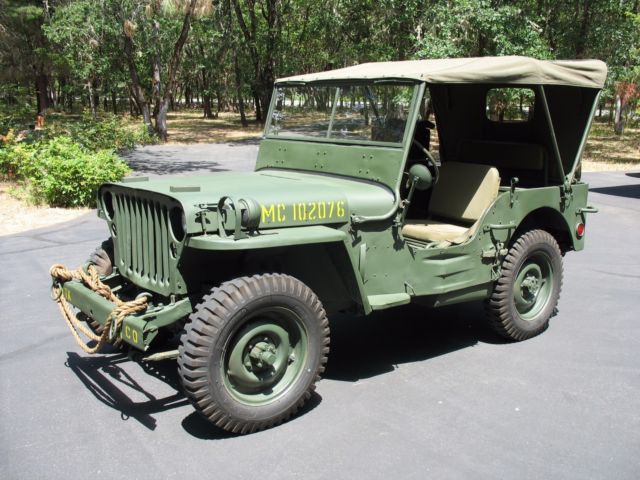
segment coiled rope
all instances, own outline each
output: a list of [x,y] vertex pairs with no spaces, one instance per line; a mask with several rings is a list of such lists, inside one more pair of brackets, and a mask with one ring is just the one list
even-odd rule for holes
[[[111,288],[100,280],[100,276],[94,265],[89,265],[86,270],[82,268],[70,270],[61,264],[56,264],[51,267],[49,272],[53,280],[52,291],[52,296],[79,347],[91,354],[100,352],[105,345],[117,339],[117,335],[126,316],[146,310],[147,306],[147,297],[143,296],[130,301],[125,302],[120,299],[112,292]],[[73,280],[81,281],[85,286],[116,305],[107,318],[102,333],[99,335],[88,329],[82,321],[78,319],[72,307],[63,294],[61,284]],[[83,340],[80,333],[95,343],[93,347]],[[115,327],[111,336],[112,325]]]

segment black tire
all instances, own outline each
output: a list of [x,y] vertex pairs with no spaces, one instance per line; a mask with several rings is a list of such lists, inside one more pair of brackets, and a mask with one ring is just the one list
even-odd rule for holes
[[531,230],[518,237],[509,250],[502,264],[501,275],[494,285],[492,294],[485,304],[489,323],[496,332],[509,340],[520,341],[536,336],[548,328],[549,321],[555,312],[561,291],[563,269],[561,252],[557,242],[553,236],[544,230]]
[[[107,276],[113,274],[113,260],[114,256],[113,243],[111,237],[100,244],[90,255],[86,263],[94,265],[101,277]],[[85,321],[93,332],[98,335],[102,334],[104,327],[97,321],[83,314],[82,315]],[[125,343],[120,338],[113,343],[113,347],[121,350],[125,348]]]
[[[189,318],[179,346],[178,373],[187,396],[197,411],[218,427],[236,433],[249,433],[277,425],[291,417],[309,399],[324,368],[329,350],[329,326],[326,314],[317,296],[301,281],[285,274],[267,274],[239,278],[225,283],[206,294]],[[263,361],[261,354],[271,356]]]
[[113,260],[114,256],[113,243],[112,238],[102,242],[101,247],[98,247],[92,252],[87,261],[87,263],[93,264],[101,277],[111,275],[113,271]]

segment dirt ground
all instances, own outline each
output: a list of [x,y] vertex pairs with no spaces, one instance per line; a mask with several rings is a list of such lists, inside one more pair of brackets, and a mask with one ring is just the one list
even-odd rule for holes
[[67,209],[63,208],[52,208],[44,206],[38,206],[32,205],[25,201],[12,196],[7,192],[11,188],[11,184],[0,182],[0,236],[9,235],[25,231],[48,226],[74,219],[90,211],[88,208]]
[[594,122],[583,156],[583,171],[626,171],[640,168],[640,128],[627,128],[623,136],[619,137],[613,133],[611,127],[604,123]]
[[226,112],[220,112],[218,118],[210,119],[204,119],[201,110],[188,110],[180,112],[176,112],[168,114],[168,143],[175,144],[208,143],[216,143],[236,141],[259,137],[263,130],[263,126],[249,115],[247,117],[249,127],[243,128],[238,114]]

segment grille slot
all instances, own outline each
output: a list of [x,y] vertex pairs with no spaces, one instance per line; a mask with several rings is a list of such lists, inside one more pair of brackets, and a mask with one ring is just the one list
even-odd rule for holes
[[116,246],[116,263],[121,273],[126,277],[136,282],[158,290],[164,290],[170,286],[169,249],[169,210],[168,206],[153,200],[136,198],[119,192],[113,192],[115,210],[114,221],[116,228],[116,234],[114,238]]

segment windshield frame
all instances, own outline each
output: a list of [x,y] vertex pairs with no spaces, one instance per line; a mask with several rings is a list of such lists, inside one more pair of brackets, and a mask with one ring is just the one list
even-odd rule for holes
[[[279,82],[275,83],[271,98],[267,119],[263,132],[264,139],[295,141],[310,143],[323,143],[374,146],[403,149],[412,138],[418,101],[423,92],[424,83],[412,80],[402,79],[344,79],[338,80],[315,82]],[[277,99],[276,91],[279,87],[322,86],[330,87],[374,85],[381,85],[412,86],[411,100],[408,107],[402,142],[395,142],[379,141],[359,139],[344,139],[332,137],[303,137],[299,136],[268,133],[271,127]],[[329,120],[332,124],[336,114],[334,107]]]

